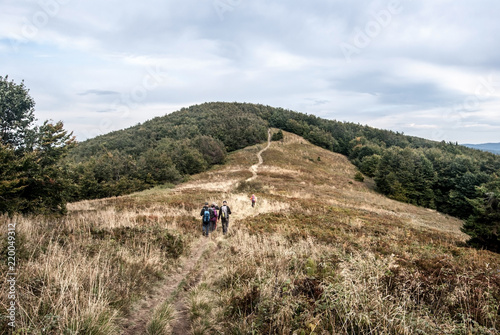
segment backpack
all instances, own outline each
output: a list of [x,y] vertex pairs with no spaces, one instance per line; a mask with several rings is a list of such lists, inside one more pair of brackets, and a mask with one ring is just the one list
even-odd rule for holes
[[211,221],[217,221],[218,213],[217,215],[217,210],[213,208],[212,209],[212,214]]
[[204,211],[203,218],[203,223],[208,223],[213,215],[213,214],[210,213],[214,211],[210,211],[210,208],[206,208]]
[[224,207],[221,207],[220,215],[222,219],[227,219],[228,213],[227,214],[227,209],[228,207],[226,206],[222,206]]

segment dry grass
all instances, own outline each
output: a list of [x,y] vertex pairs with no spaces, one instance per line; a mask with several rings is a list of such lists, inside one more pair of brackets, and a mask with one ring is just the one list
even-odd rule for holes
[[[286,133],[283,144],[274,142],[262,155],[264,162],[255,181],[244,183],[251,175],[248,168],[257,162],[256,154],[264,145],[253,146],[231,154],[226,165],[193,177],[186,183],[172,189],[158,188],[122,197],[69,204],[69,215],[63,218],[17,217],[18,287],[21,306],[18,319],[19,334],[120,334],[120,320],[128,317],[133,303],[149,292],[154,285],[179,273],[179,256],[190,256],[192,247],[201,235],[200,210],[206,201],[220,205],[226,199],[232,211],[229,234],[223,237],[219,231],[211,236],[206,253],[186,291],[191,332],[195,334],[237,334],[498,334],[500,293],[500,255],[464,247],[466,236],[460,232],[461,221],[436,212],[387,199],[373,191],[373,181],[357,182],[353,178],[357,170],[344,157],[313,146],[299,137]],[[175,314],[172,305],[165,303],[158,308],[149,324],[151,333],[169,333]],[[257,207],[251,208],[249,197],[254,192],[257,196]],[[0,217],[2,234],[11,219]],[[3,315],[7,301],[4,294],[0,300]],[[2,235],[1,250],[5,252],[5,237]],[[2,281],[3,293],[7,284]]]
[[[441,260],[442,254],[436,258],[412,260],[411,266],[394,254],[381,255],[368,250],[346,250],[342,246],[319,243],[310,237],[293,241],[281,234],[257,235],[241,229],[234,233],[230,240],[221,238],[217,240],[217,261],[211,263],[197,287],[191,291],[190,305],[194,334],[241,333],[266,333],[289,334],[293,333],[338,334],[459,334],[473,333],[496,334],[498,325],[497,304],[498,285],[485,280],[485,265],[472,269],[460,266],[451,257]],[[490,279],[499,279],[490,273]]]
[[154,311],[152,320],[148,323],[147,328],[147,335],[161,335],[170,334],[172,330],[172,324],[175,317],[175,310],[170,303],[167,303],[162,304]]
[[[162,208],[157,205],[149,208],[135,207],[116,200],[87,201],[69,205],[69,215],[61,218],[27,217],[19,216],[12,219],[0,217],[1,226],[4,232],[9,222],[17,222],[16,242],[18,265],[17,290],[19,294],[19,313],[17,321],[19,334],[119,334],[118,320],[127,313],[131,304],[174,268],[180,255],[186,252],[192,239],[190,224],[195,219],[180,219],[189,215],[185,209]],[[6,307],[6,299],[2,297],[2,308]],[[2,334],[8,331],[3,322]],[[2,288],[6,288],[6,282],[2,281]],[[6,269],[2,263],[2,273]]]

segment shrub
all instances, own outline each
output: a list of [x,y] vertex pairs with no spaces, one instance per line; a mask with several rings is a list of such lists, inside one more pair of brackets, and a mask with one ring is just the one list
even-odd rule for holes
[[358,171],[355,175],[354,178],[355,180],[360,182],[364,182],[364,177],[362,173]]

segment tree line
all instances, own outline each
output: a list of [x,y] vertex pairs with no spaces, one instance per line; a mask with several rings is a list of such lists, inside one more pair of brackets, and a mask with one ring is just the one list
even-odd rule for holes
[[79,143],[78,147],[70,151],[65,161],[74,172],[73,180],[76,187],[72,196],[72,200],[99,198],[124,194],[149,188],[153,186],[168,183],[175,184],[184,180],[187,176],[205,171],[212,166],[224,163],[227,153],[264,141],[267,137],[267,122],[255,115],[235,112],[228,104],[225,108],[211,109],[204,105],[186,108],[162,117],[158,117],[133,127],[104,135]]
[[34,127],[34,103],[23,83],[17,84],[0,77],[1,144],[0,149],[0,212],[65,212],[65,202],[71,201],[121,195],[168,183],[175,184],[184,180],[187,176],[204,171],[216,164],[224,164],[227,153],[267,140],[267,127],[273,127],[302,136],[313,144],[347,156],[363,174],[374,179],[379,192],[393,199],[429,208],[464,219],[463,231],[471,236],[471,244],[499,251],[499,230],[500,156],[451,143],[433,141],[353,123],[322,119],[315,116],[279,108],[255,104],[214,102],[192,106],[129,128],[99,136],[77,144],[61,123],[45,122],[42,126]]

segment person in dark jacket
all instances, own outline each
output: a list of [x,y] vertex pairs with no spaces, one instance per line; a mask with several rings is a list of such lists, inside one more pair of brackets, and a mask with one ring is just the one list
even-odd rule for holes
[[210,231],[212,232],[216,230],[217,221],[218,217],[218,213],[219,207],[214,203],[212,203],[211,207],[213,215],[211,218],[210,223]]
[[213,219],[213,210],[209,206],[207,201],[199,214],[202,216],[202,224],[203,236],[208,237],[210,232],[211,220],[212,217]]
[[223,234],[226,235],[227,233],[229,222],[229,216],[231,213],[230,207],[227,205],[227,201],[224,200],[223,202],[223,206],[222,206],[219,211],[219,215],[218,217],[220,221],[221,219],[222,225]]

